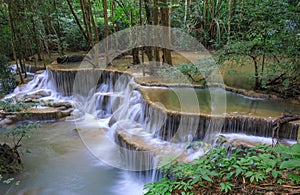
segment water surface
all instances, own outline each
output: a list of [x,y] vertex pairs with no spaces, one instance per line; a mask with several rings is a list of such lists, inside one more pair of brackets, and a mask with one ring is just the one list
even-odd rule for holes
[[[159,104],[170,110],[175,111],[183,111],[194,113],[198,113],[211,114],[213,105],[212,102],[212,95],[216,96],[220,96],[222,98],[227,98],[220,104],[215,104],[218,106],[225,106],[226,113],[234,114],[238,114],[263,117],[276,117],[280,116],[284,113],[290,112],[294,114],[300,114],[300,105],[291,104],[280,101],[274,101],[265,99],[251,98],[231,92],[222,90],[222,89],[210,91],[207,89],[178,88],[170,88],[155,87],[148,88],[146,87],[142,89],[150,99],[151,101]],[[182,100],[184,99],[185,102],[192,102],[189,104],[185,103],[183,108]],[[197,96],[197,101],[193,100],[193,95]],[[227,105],[223,105],[224,102]]]
[[[44,124],[38,129],[32,131],[31,137],[24,142],[24,149],[31,151],[23,154],[22,157],[24,164],[24,171],[20,174],[13,175],[20,183],[19,187],[13,184],[9,185],[0,184],[0,194],[16,194],[69,195],[93,194],[98,195],[137,195],[142,194],[143,182],[141,181],[131,173],[111,167],[94,156],[81,140],[77,133],[73,130],[76,126],[71,122],[61,122],[50,124]],[[106,152],[110,154],[110,147],[108,147]],[[105,152],[105,145],[101,145],[101,146]],[[106,139],[104,134],[102,139]]]

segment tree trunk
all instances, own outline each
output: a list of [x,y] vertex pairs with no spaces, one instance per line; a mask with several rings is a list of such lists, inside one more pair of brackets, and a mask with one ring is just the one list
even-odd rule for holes
[[[144,0],[145,5],[145,9],[146,15],[147,24],[152,25],[153,22],[152,21],[150,6],[150,1],[148,0]],[[145,51],[146,54],[150,63],[153,61],[153,53],[154,47],[144,47]],[[142,8],[140,4],[140,6],[140,18],[141,16],[141,10]],[[147,34],[148,37],[152,35],[148,34]]]
[[51,53],[49,45],[49,41],[47,37],[48,37],[50,33],[50,29],[48,19],[44,16],[41,17],[41,18],[43,22],[43,29],[42,27],[43,32],[39,35],[42,37],[44,48],[45,48],[49,58],[51,58]]
[[148,0],[144,0],[145,6],[145,10],[146,14],[147,24],[151,25],[153,23],[151,13],[150,5],[150,1]]
[[92,11],[91,6],[90,0],[88,0],[88,9],[89,17],[93,27],[94,31],[94,43],[98,43],[99,42],[99,38],[97,26],[94,19]]
[[108,41],[107,39],[109,30],[108,27],[108,15],[107,6],[107,2],[106,0],[102,0],[102,1],[104,16],[105,32],[104,31],[105,35],[105,57],[107,66],[109,64],[108,47]]
[[15,48],[14,39],[14,31],[12,17],[11,10],[12,12],[10,4],[12,2],[8,2],[10,3],[7,3],[8,17],[9,24],[10,28],[10,32],[11,42],[13,54],[14,59],[16,63],[17,72],[19,75],[21,83],[24,83],[24,80],[20,69],[18,65],[17,57]]
[[232,8],[231,3],[232,5],[232,0],[228,0],[228,16],[227,31],[228,31],[227,34],[228,34],[227,37],[228,38],[227,41],[229,44],[230,40],[231,26],[231,20],[232,12]]
[[[142,10],[142,0],[139,0],[139,12],[140,26],[143,26]],[[141,48],[142,62],[143,77],[144,75],[145,77],[145,70],[144,55],[144,48]]]
[[[300,116],[299,115],[289,114],[281,114],[283,115],[272,122],[272,145],[274,146],[278,144],[279,142],[280,137],[279,136],[279,132],[281,125],[282,125],[289,122],[299,120],[300,118]],[[299,125],[299,129],[298,132],[300,130],[300,126]],[[298,142],[299,144],[299,139]],[[299,136],[299,133],[298,134]]]
[[[63,39],[62,41],[63,34],[61,30],[60,24],[60,20],[57,13],[56,15],[55,13],[56,17],[55,20],[52,20],[51,25],[53,30],[56,35],[58,42],[57,40],[58,51],[61,56],[65,55],[64,54],[64,48]],[[56,13],[58,9],[57,8],[56,1],[58,0],[54,0],[53,3],[53,7],[55,11]]]
[[88,39],[89,47],[92,48],[93,46],[93,42],[92,37],[91,28],[87,13],[85,12],[87,12],[86,8],[86,4],[85,0],[80,0],[80,2],[83,18],[85,26]]
[[42,61],[40,46],[40,42],[38,38],[38,32],[36,26],[35,19],[34,21],[33,15],[31,18],[33,31],[34,34],[34,38],[36,46],[36,52],[38,57],[38,61]]
[[[161,0],[162,5],[161,10],[161,22],[162,26],[164,26],[168,27],[169,23],[169,12],[167,4],[167,0]],[[163,63],[165,63],[169,65],[172,65],[171,51],[169,49],[165,48],[162,49],[163,53]],[[170,44],[170,42],[169,29],[166,29],[162,32],[164,44],[167,46],[171,45]]]
[[256,90],[261,88],[261,86],[259,80],[259,73],[257,61],[256,57],[252,56],[251,57],[254,63],[255,73],[255,85],[254,89],[256,89]]
[[[153,21],[154,25],[158,25],[159,23],[159,15],[158,0],[154,0],[153,18]],[[159,47],[158,49],[158,47],[154,47],[154,56],[157,67],[160,63]],[[154,35],[155,37],[158,32],[155,32]]]
[[[139,64],[140,64],[139,55],[139,48],[134,48],[132,49],[133,63],[134,65]],[[132,11],[130,11],[130,26],[133,27],[134,25],[132,13]]]
[[207,21],[207,14],[208,0],[204,0],[203,13],[203,29],[206,29]]
[[83,28],[82,25],[81,25],[79,20],[76,14],[70,1],[71,0],[67,0],[67,2],[69,6],[71,12],[74,18],[76,23],[79,28],[79,29],[84,37],[87,43],[88,44],[89,44],[89,40],[86,33]]
[[188,5],[188,0],[185,0],[184,5],[184,28],[186,28],[187,15]]
[[133,63],[134,65],[139,64],[140,64],[139,53],[139,48],[133,48],[132,51],[133,59]]
[[55,33],[55,35],[58,41],[57,42],[57,47],[58,51],[61,56],[63,55],[61,41],[60,43],[60,38],[58,33],[56,29],[52,23],[51,21],[51,24],[50,24],[54,33]]

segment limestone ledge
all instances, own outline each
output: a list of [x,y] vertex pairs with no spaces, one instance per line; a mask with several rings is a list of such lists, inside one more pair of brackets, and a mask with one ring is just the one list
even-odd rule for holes
[[25,112],[26,111],[16,112],[4,112],[2,109],[0,112],[0,127],[5,128],[10,125],[23,120],[44,121],[56,121],[66,117],[70,116],[74,109],[72,108],[51,107],[46,107],[48,108],[32,108]]
[[[47,67],[51,70],[57,72],[75,72],[84,70],[86,71],[90,70],[97,71],[105,71],[123,74],[127,74],[133,76],[136,82],[141,85],[144,86],[168,87],[191,87],[198,88],[217,87],[213,85],[209,86],[204,86],[200,84],[187,82],[185,83],[179,83],[167,81],[163,81],[162,79],[155,76],[147,75],[143,78],[142,73],[137,73],[133,70],[129,69],[125,70],[117,67],[111,66],[101,66],[103,67],[93,69],[91,65],[77,65],[79,64],[69,65],[52,64]],[[255,98],[263,98],[278,101],[282,101],[289,102],[295,104],[300,104],[300,97],[296,98],[290,98],[286,99],[282,98],[275,94],[269,94],[263,91],[259,91],[239,89],[228,86],[222,84],[222,86],[217,85],[229,91],[237,93],[248,97]]]
[[[184,144],[173,143],[167,142],[162,142],[160,143],[146,139],[142,136],[135,134],[130,133],[124,129],[120,128],[117,128],[115,134],[115,139],[116,143],[120,145],[120,150],[123,155],[130,155],[131,151],[136,154],[142,158],[136,158],[139,162],[139,167],[143,166],[142,167],[146,169],[149,169],[146,164],[149,163],[149,158],[151,162],[152,166],[158,162],[164,162],[166,156],[173,158],[167,160],[171,160],[186,161],[188,158],[188,154]],[[132,164],[137,163],[136,161]]]

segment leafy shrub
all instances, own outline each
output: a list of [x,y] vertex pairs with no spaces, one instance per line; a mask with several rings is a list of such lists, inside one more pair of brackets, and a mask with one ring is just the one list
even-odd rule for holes
[[[281,145],[274,149],[270,146],[262,145],[252,148],[242,148],[232,146],[230,150],[223,143],[220,147],[214,148],[207,154],[203,157],[190,162],[173,162],[165,165],[160,169],[165,177],[159,181],[145,185],[146,195],[171,194],[179,194],[210,193],[218,193],[223,192],[227,193],[231,191],[240,192],[240,189],[254,191],[248,187],[250,183],[254,186],[266,183],[272,188],[272,185],[278,188],[281,184],[298,185],[300,181],[299,171],[300,169],[299,162],[299,156],[300,144],[296,144],[290,147]],[[290,171],[286,171],[287,167]]]
[[9,139],[10,144],[16,153],[19,147],[21,147],[21,142],[25,137],[29,137],[29,132],[33,129],[37,128],[39,126],[35,123],[27,122],[29,123],[23,123],[25,124],[18,125],[12,129],[8,130],[9,131],[5,133],[6,137]]
[[1,100],[0,101],[0,110],[2,110],[6,112],[17,112],[26,111],[30,108],[34,106],[36,104],[30,103],[25,103],[15,98],[7,98],[9,99]]
[[8,61],[7,57],[1,54],[0,55],[0,94],[6,94],[12,92],[16,86],[15,76],[14,76],[12,72],[11,67],[9,67],[8,62]]
[[282,144],[279,145],[274,148],[274,152],[276,152],[280,154],[285,159],[283,160],[285,161],[281,162],[280,167],[282,169],[295,169],[300,168],[300,145],[299,143],[291,146],[290,147]]
[[19,185],[20,181],[15,181],[15,178],[9,178],[2,180],[3,178],[2,174],[13,173],[17,173],[21,171],[22,170],[21,159],[18,150],[22,145],[21,143],[24,138],[29,137],[29,134],[31,130],[38,127],[38,125],[34,123],[23,123],[25,124],[18,125],[13,128],[8,130],[5,134],[6,138],[7,138],[6,143],[2,144],[0,144],[0,181],[1,182],[5,184],[11,184],[13,181],[15,185]]

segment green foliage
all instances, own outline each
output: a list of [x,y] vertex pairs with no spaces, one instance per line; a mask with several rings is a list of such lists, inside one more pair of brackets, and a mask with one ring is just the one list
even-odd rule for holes
[[7,94],[13,91],[13,90],[16,86],[16,83],[14,74],[12,73],[12,69],[10,68],[8,64],[8,60],[7,57],[1,54],[0,55],[0,95]]
[[171,193],[175,187],[174,182],[170,180],[167,178],[163,178],[158,182],[150,183],[145,185],[145,188],[148,189],[155,189],[146,192],[145,195],[163,195],[161,194],[169,195],[167,194],[171,195]]
[[19,112],[23,111],[25,112],[30,108],[36,105],[33,103],[25,103],[22,101],[17,100],[19,99],[13,98],[8,98],[4,100],[0,100],[0,110],[2,110],[6,112]]
[[274,151],[281,154],[281,156],[285,159],[283,160],[285,161],[281,162],[280,167],[282,169],[295,169],[300,168],[300,144],[298,143],[299,144],[295,144],[290,147],[282,144],[279,145],[274,148]]
[[3,179],[2,181],[3,177],[0,173],[0,182],[4,183],[2,184],[8,184],[6,185],[13,183],[11,182],[15,182],[15,186],[19,186],[20,185],[20,181],[16,181],[15,178],[8,178],[4,180]]
[[5,134],[8,139],[8,142],[11,143],[13,150],[17,152],[17,150],[20,146],[21,148],[21,142],[24,138],[29,137],[29,134],[32,129],[34,129],[38,128],[38,124],[29,122],[17,126],[7,131]]
[[195,64],[191,64],[185,63],[181,64],[179,67],[180,72],[185,75],[192,81],[196,83],[200,84],[204,87],[205,87],[207,83],[206,79],[213,75],[216,68],[216,67],[220,65],[215,64],[215,61],[209,56],[204,56],[197,60]]
[[[299,36],[300,24],[299,26],[300,18],[299,14],[300,9],[299,5],[295,6],[291,1],[286,0],[264,1],[255,0],[253,1],[247,1],[242,4],[238,4],[237,7],[239,14],[235,14],[232,19],[232,31],[234,32],[230,37],[230,41],[219,52],[221,62],[227,60],[236,61],[239,65],[238,58],[249,57],[248,62],[250,64],[252,60],[255,71],[253,77],[255,80],[255,88],[258,89],[266,88],[266,80],[277,77],[282,73],[292,76],[299,76],[299,51],[300,45]],[[289,79],[285,79],[283,84],[283,88],[288,86],[290,82]],[[286,89],[282,89],[283,94]]]
[[279,184],[290,183],[298,184],[300,181],[300,176],[293,172],[289,172],[287,176],[283,170],[287,168],[300,170],[298,164],[292,164],[300,161],[299,158],[300,154],[299,149],[299,144],[288,146],[280,145],[274,149],[270,146],[262,145],[252,148],[246,148],[242,149],[237,147],[232,146],[229,150],[227,146],[223,144],[220,146],[211,150],[203,157],[190,162],[179,162],[175,161],[160,168],[165,178],[162,179],[158,182],[152,183],[145,185],[145,189],[149,191],[145,194],[165,194],[159,192],[163,189],[170,193],[174,192],[175,190],[187,193],[187,192],[191,193],[196,186],[204,187],[211,183],[223,192],[228,193],[237,185],[237,181],[243,181],[249,183],[254,183],[257,185],[266,181],[272,181]]
[[29,137],[29,134],[31,130],[38,127],[38,125],[34,123],[23,123],[25,124],[18,125],[13,128],[8,130],[5,134],[7,138],[6,143],[1,146],[3,146],[4,145],[8,147],[12,152],[12,153],[6,151],[8,149],[2,149],[5,151],[0,151],[5,155],[1,156],[1,163],[3,163],[0,167],[0,181],[4,184],[10,184],[13,182],[17,187],[20,183],[20,181],[16,181],[14,177],[7,178],[3,180],[3,177],[1,173],[14,173],[19,171],[22,169],[20,156],[18,150],[22,145],[21,143],[24,138]]
[[226,193],[230,191],[231,189],[231,187],[235,186],[229,182],[222,182],[224,183],[220,183],[221,192],[222,191],[224,191]]
[[[186,10],[184,5],[174,5],[172,11],[172,16],[171,20],[172,22],[172,26],[181,28],[182,29],[197,39],[200,43],[209,48],[216,48],[225,43],[227,38],[226,24],[228,20],[227,16],[229,11],[227,1],[207,1],[207,5],[205,5],[205,1],[191,1],[188,5]],[[185,43],[185,40],[180,40],[182,47]],[[182,20],[186,17],[186,21]],[[187,14],[185,16],[185,10]],[[184,4],[184,1],[181,3]],[[185,47],[188,48],[188,45]]]
[[188,76],[192,81],[199,82],[203,80],[203,78],[202,74],[200,70],[196,65],[183,63],[184,64],[181,64],[179,68],[180,70],[183,74]]

